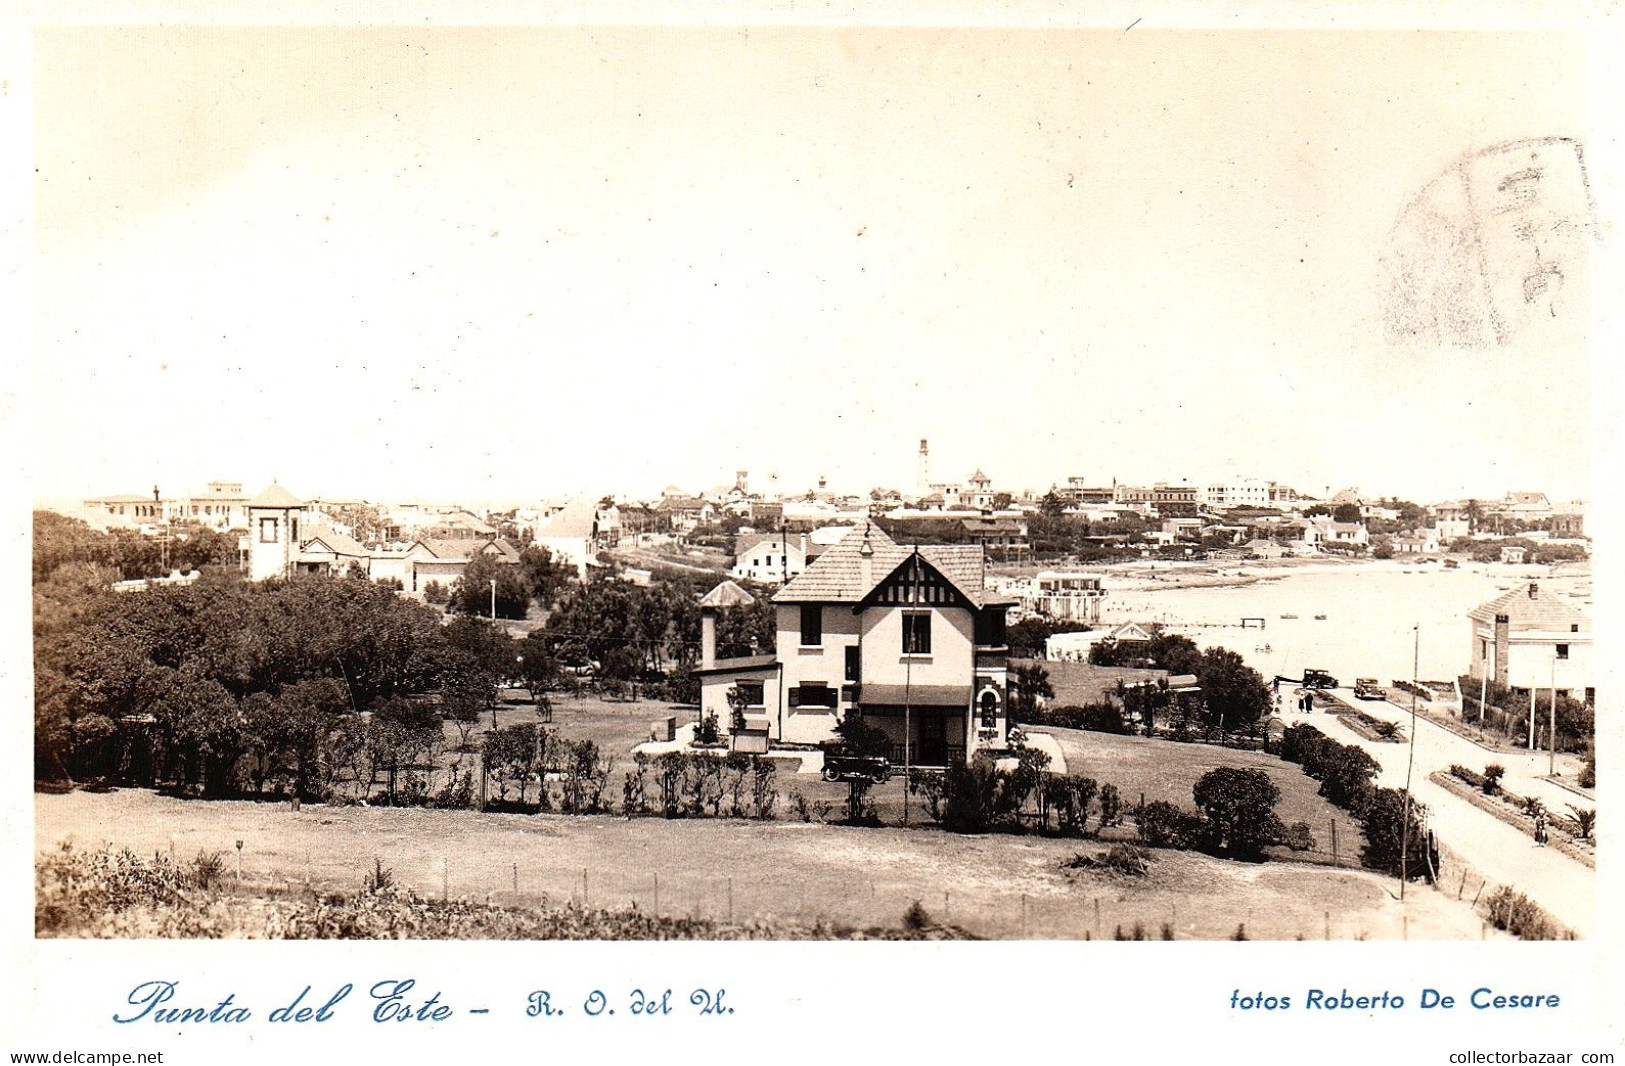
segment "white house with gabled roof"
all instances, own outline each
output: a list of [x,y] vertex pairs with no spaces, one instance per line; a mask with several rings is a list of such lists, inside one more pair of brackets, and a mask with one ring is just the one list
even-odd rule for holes
[[[1008,733],[1005,613],[1014,601],[987,588],[984,552],[978,545],[899,545],[874,524],[863,521],[773,596],[777,621],[776,655],[734,660],[706,659],[702,640],[702,708],[726,708],[728,690],[745,681],[751,700],[761,699],[760,712],[745,715],[763,722],[772,742],[815,743],[833,739],[838,722],[855,715],[890,736],[894,763],[928,766],[961,762],[980,748],[1004,748]],[[735,746],[750,728],[735,728]]]

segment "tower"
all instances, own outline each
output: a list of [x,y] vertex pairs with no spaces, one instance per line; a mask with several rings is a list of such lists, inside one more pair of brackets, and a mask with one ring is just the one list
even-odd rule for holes
[[273,484],[246,504],[249,522],[249,578],[256,581],[289,576],[299,548],[299,516],[305,504],[277,483]]
[[917,478],[917,494],[922,497],[930,493],[929,480],[929,457],[928,440],[922,438],[919,444]]

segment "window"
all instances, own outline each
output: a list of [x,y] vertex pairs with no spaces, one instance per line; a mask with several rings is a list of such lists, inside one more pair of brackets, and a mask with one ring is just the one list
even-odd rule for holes
[[985,691],[980,698],[981,728],[996,728],[998,715],[998,695],[992,691]]
[[927,655],[931,653],[931,614],[923,613],[905,613],[902,618],[903,634],[903,654],[908,655]]
[[822,610],[819,605],[803,605],[800,610],[800,644],[804,647],[812,647],[821,646],[822,640],[821,630]]
[[861,652],[858,646],[848,646],[845,650],[845,680],[855,683],[861,681]]
[[274,518],[261,518],[259,525],[259,542],[264,543],[276,543],[278,539],[277,526],[278,520]]
[[832,709],[837,706],[838,690],[820,682],[802,683],[791,691],[791,705],[805,708],[825,708]]
[[1556,644],[1556,658],[1559,660],[1568,660],[1570,645],[1566,644]]
[[764,683],[760,681],[742,681],[735,684],[744,707],[760,707],[765,705],[764,690]]
[[1006,644],[1005,621],[1004,609],[1000,608],[976,615],[975,630],[976,644],[983,647],[999,647]]

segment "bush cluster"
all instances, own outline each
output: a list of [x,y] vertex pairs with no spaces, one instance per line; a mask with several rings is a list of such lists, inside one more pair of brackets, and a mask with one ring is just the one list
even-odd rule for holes
[[1508,886],[1502,886],[1484,900],[1483,905],[1487,921],[1496,928],[1507,931],[1521,939],[1530,940],[1551,940],[1568,938],[1567,932],[1540,907],[1525,895]]
[[623,782],[623,812],[627,817],[657,813],[667,818],[694,817],[745,817],[763,820],[772,819],[779,795],[776,785],[776,765],[771,759],[734,752],[726,754],[669,752],[656,757],[635,753],[633,769],[626,772]]

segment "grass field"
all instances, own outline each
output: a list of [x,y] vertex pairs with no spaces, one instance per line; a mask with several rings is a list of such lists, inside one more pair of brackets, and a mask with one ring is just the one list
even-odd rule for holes
[[1359,823],[1318,795],[1318,782],[1304,774],[1300,767],[1270,755],[1209,745],[1045,727],[1060,745],[1069,772],[1116,783],[1127,805],[1161,800],[1194,809],[1192,789],[1203,774],[1217,766],[1264,770],[1282,793],[1275,811],[1284,823],[1307,822],[1317,842],[1317,851],[1330,855],[1332,822],[1337,823],[1338,851],[1344,863],[1356,863],[1364,840]]
[[935,917],[984,937],[1082,939],[1142,928],[1155,939],[1166,922],[1179,939],[1227,939],[1242,925],[1254,939],[1395,938],[1479,939],[1483,928],[1470,907],[1431,890],[1417,889],[1401,910],[1389,879],[1365,872],[1290,863],[1242,864],[1187,853],[1157,852],[1146,878],[1064,870],[1065,859],[1104,847],[1096,842],[1002,835],[960,836],[933,829],[862,829],[818,824],[488,813],[305,804],[298,812],[281,803],[179,800],[133,789],[36,796],[36,846],[45,852],[68,840],[85,849],[112,842],[140,854],[171,853],[182,862],[201,852],[223,852],[228,879],[236,876],[239,840],[243,887],[355,891],[379,861],[394,871],[396,883],[432,897],[448,895],[518,905],[581,899],[596,907],[636,906],[644,912],[737,921],[778,916],[866,926],[895,926],[915,899]]

